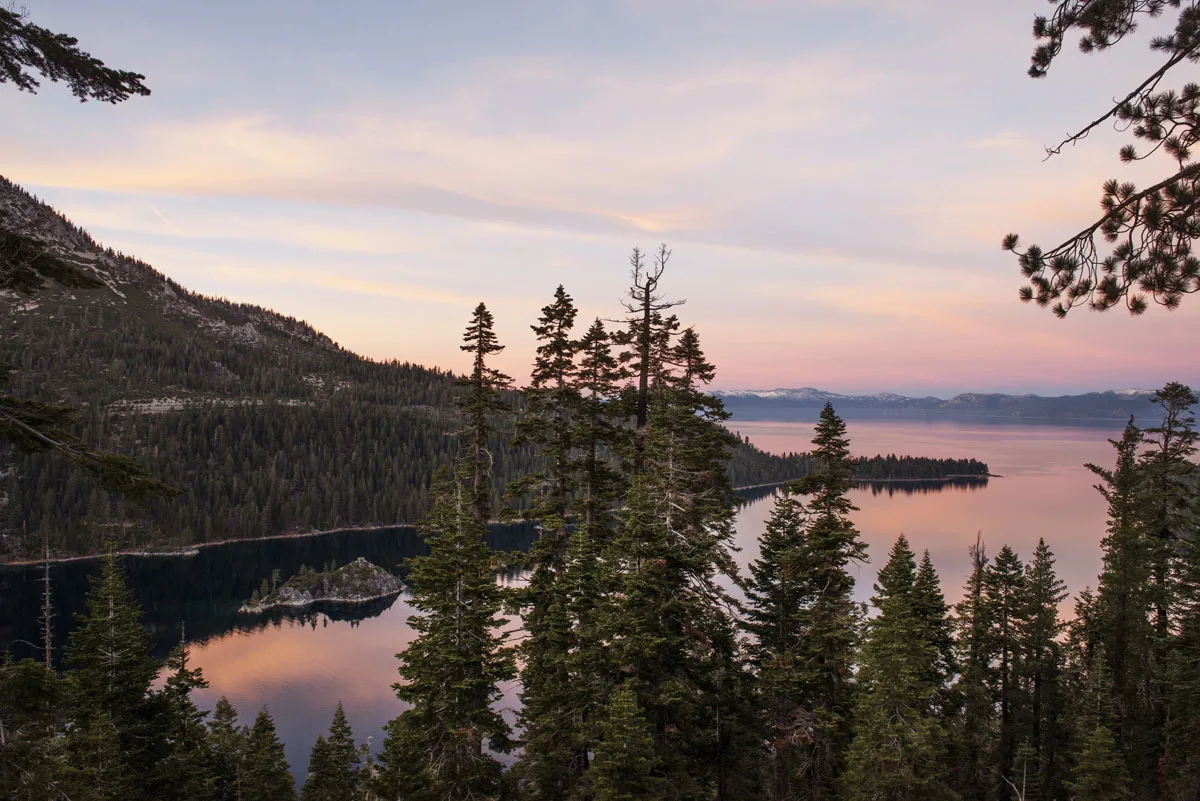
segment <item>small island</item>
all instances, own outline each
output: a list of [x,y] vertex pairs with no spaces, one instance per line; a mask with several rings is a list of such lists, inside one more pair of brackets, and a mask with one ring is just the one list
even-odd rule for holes
[[360,557],[348,565],[322,572],[306,567],[283,583],[274,588],[264,579],[262,587],[238,609],[240,613],[249,614],[261,613],[277,607],[299,608],[321,603],[358,604],[399,594],[403,589],[403,583],[385,569]]

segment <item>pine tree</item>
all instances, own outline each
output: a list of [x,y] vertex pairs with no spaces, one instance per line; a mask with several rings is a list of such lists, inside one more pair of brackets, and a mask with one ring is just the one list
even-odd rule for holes
[[1093,615],[1095,639],[1089,647],[1101,647],[1107,659],[1106,669],[1113,683],[1117,744],[1141,782],[1153,779],[1160,750],[1158,733],[1161,705],[1161,668],[1158,662],[1158,636],[1155,630],[1155,588],[1153,574],[1158,564],[1161,542],[1151,534],[1153,511],[1144,470],[1139,464],[1138,451],[1144,435],[1130,419],[1120,440],[1110,440],[1117,454],[1113,470],[1087,465],[1102,481],[1096,487],[1108,504],[1108,532],[1101,542],[1103,562]]
[[525,517],[539,521],[545,554],[534,552],[534,581],[539,579],[539,573],[555,573],[561,569],[566,546],[568,505],[575,484],[572,454],[575,448],[574,425],[581,398],[575,379],[577,371],[574,357],[580,345],[571,336],[577,311],[571,298],[559,284],[552,303],[544,307],[537,324],[531,326],[538,342],[529,385],[525,390],[526,408],[518,422],[516,444],[532,443],[548,470],[522,479],[519,489],[534,494],[534,507],[525,511]]
[[617,525],[617,509],[627,483],[614,465],[612,454],[625,448],[630,431],[621,424],[617,390],[621,371],[611,351],[611,341],[601,321],[596,319],[579,342],[577,379],[580,398],[573,439],[580,453],[576,462],[577,516],[559,586],[558,601],[563,608],[554,610],[553,624],[562,637],[570,641],[566,667],[571,678],[560,708],[554,710],[559,722],[543,731],[561,761],[571,751],[570,769],[565,779],[550,768],[551,784],[565,787],[588,766],[600,719],[614,678],[607,640],[613,608],[611,600],[618,591],[620,563],[607,554]]
[[1169,790],[1178,801],[1200,801],[1200,470],[1194,470],[1180,481],[1181,502],[1174,516],[1181,534],[1173,566],[1172,616],[1177,629],[1170,641],[1170,650],[1166,667],[1167,725],[1165,735],[1169,745],[1163,767]]
[[419,636],[399,655],[401,682],[394,685],[398,697],[411,707],[388,724],[376,788],[382,793],[406,798],[469,799],[495,797],[501,791],[501,764],[484,751],[485,742],[492,751],[507,752],[511,747],[507,722],[490,706],[500,695],[497,684],[514,676],[513,654],[504,645],[505,635],[496,632],[505,621],[497,617],[504,601],[485,538],[490,512],[492,458],[486,446],[495,426],[494,417],[505,408],[499,392],[509,385],[509,378],[488,365],[488,358],[503,349],[493,333],[493,317],[481,302],[470,320],[461,349],[472,354],[472,372],[459,384],[467,388],[460,405],[466,421],[465,449],[452,477],[440,470],[432,488],[433,507],[423,524],[430,553],[409,561],[412,604],[417,611],[408,621]]
[[294,781],[291,775],[282,742],[278,738],[275,725],[265,706],[258,714],[254,724],[246,735],[241,786],[241,798],[259,801],[293,801],[295,797]]
[[949,614],[949,607],[942,592],[940,579],[931,559],[929,551],[925,550],[915,575],[912,600],[913,612],[920,628],[922,641],[933,647],[934,655],[928,678],[938,690],[935,712],[947,717],[956,711],[958,700],[948,684],[957,671],[953,622]]
[[636,382],[623,393],[634,420],[634,433],[627,461],[632,472],[642,470],[646,431],[650,418],[652,387],[667,369],[662,357],[669,351],[672,334],[679,324],[673,316],[664,318],[663,312],[685,302],[665,300],[659,293],[659,286],[672,252],[663,243],[656,252],[653,266],[647,265],[641,251],[635,247],[630,257],[631,275],[629,299],[622,302],[628,315],[626,330],[617,332],[613,337],[615,344],[630,347],[620,355],[621,362]]
[[654,739],[648,731],[648,725],[632,688],[626,683],[612,693],[601,728],[601,734],[595,749],[595,758],[586,775],[586,782],[593,801],[651,801],[670,796],[663,776],[658,775]]
[[[67,741],[73,767],[82,775],[91,775],[95,789],[129,799],[143,798],[162,753],[163,740],[155,736],[155,709],[148,695],[158,667],[150,653],[148,636],[142,626],[140,610],[129,592],[118,560],[110,552],[98,577],[91,577],[86,612],[77,617],[77,628],[71,633],[65,656],[68,664],[72,713],[77,724]],[[93,765],[88,759],[101,760]]]
[[992,668],[992,609],[986,598],[988,560],[982,540],[978,539],[970,549],[972,568],[965,587],[962,599],[957,605],[959,677],[954,688],[962,700],[962,714],[953,727],[951,736],[955,779],[953,783],[967,801],[989,801],[998,793],[997,778],[993,769],[997,734],[995,707],[990,683]]
[[170,673],[163,688],[155,698],[160,708],[159,728],[167,744],[166,752],[157,766],[155,797],[163,799],[203,799],[209,797],[214,782],[212,770],[211,749],[205,719],[208,714],[197,707],[191,697],[192,691],[209,687],[200,670],[188,668],[188,650],[182,641],[170,654],[166,666]]
[[130,760],[121,741],[121,732],[107,710],[100,709],[74,722],[67,745],[67,771],[60,786],[61,794],[73,800],[92,801],[120,801],[131,798],[144,798],[145,783],[142,777],[131,774],[126,768]]
[[1065,585],[1057,576],[1054,567],[1054,555],[1043,540],[1039,540],[1033,557],[1026,567],[1024,580],[1025,606],[1019,625],[1019,647],[1021,655],[1019,670],[1022,704],[1016,715],[1019,729],[1018,737],[1025,738],[1014,759],[1014,770],[1020,767],[1024,799],[1051,798],[1058,794],[1062,769],[1060,751],[1067,736],[1066,728],[1061,722],[1064,715],[1063,656],[1060,641],[1064,626],[1059,618],[1058,608],[1067,595]]
[[1112,732],[1113,720],[1111,701],[1113,689],[1107,670],[1103,646],[1097,646],[1087,666],[1075,723],[1075,763],[1066,786],[1074,801],[1123,801],[1132,797],[1130,777]]
[[74,95],[82,102],[91,99],[114,104],[126,100],[132,95],[148,96],[151,92],[143,83],[145,76],[133,72],[106,67],[102,61],[79,49],[77,39],[65,34],[57,34],[27,21],[24,9],[0,9],[0,63],[6,65],[0,83],[11,82],[19,90],[35,93],[41,84],[32,73],[37,73],[53,82],[65,81]]
[[320,734],[310,754],[308,773],[300,795],[302,801],[354,801],[358,798],[360,754],[355,744],[351,728],[346,718],[343,705],[339,701],[332,721],[329,739]]
[[916,574],[915,557],[903,535],[893,546],[888,563],[880,570],[872,603],[880,613],[869,623],[859,665],[857,694],[854,710],[855,735],[849,750],[847,771],[844,778],[844,797],[863,801],[919,799],[949,797],[941,775],[941,754],[944,736],[940,720],[932,712],[937,702],[938,688],[933,679],[937,655],[922,621],[914,611]]
[[490,705],[501,695],[496,685],[514,674],[512,652],[503,646],[504,635],[496,632],[504,621],[497,617],[504,595],[497,582],[483,528],[477,521],[469,479],[450,479],[441,471],[433,488],[434,506],[423,526],[428,535],[430,554],[410,560],[409,585],[413,592],[411,603],[418,612],[408,619],[418,636],[399,657],[402,682],[394,685],[398,697],[411,707],[390,723],[381,756],[381,787],[389,795],[454,799],[490,798],[499,794],[501,765],[483,749],[485,742],[493,752],[509,750],[509,726]]
[[511,385],[510,377],[488,365],[488,358],[504,349],[494,334],[494,317],[481,301],[474,311],[464,335],[461,350],[471,354],[472,364],[471,374],[457,382],[467,390],[458,402],[466,423],[465,437],[468,443],[459,470],[469,480],[471,508],[476,524],[482,528],[491,521],[491,494],[490,479],[494,458],[488,448],[489,437],[495,427],[494,416],[507,410],[500,393]]
[[603,542],[612,533],[613,509],[620,488],[617,474],[606,454],[616,450],[627,433],[614,418],[614,400],[617,395],[621,371],[611,351],[611,340],[600,319],[596,319],[578,344],[579,361],[577,375],[579,412],[576,418],[576,427],[572,438],[583,455],[577,463],[578,505],[581,513],[580,528],[588,532],[594,541]]
[[238,801],[242,800],[242,774],[247,734],[244,728],[237,725],[237,712],[226,697],[218,699],[208,724],[212,777],[212,801]]
[[1019,634],[1025,611],[1025,581],[1024,568],[1016,554],[1009,546],[1004,545],[985,574],[984,600],[987,605],[991,629],[989,633],[989,647],[992,664],[989,679],[992,695],[998,706],[998,735],[993,770],[998,777],[1010,775],[1018,746],[1022,739],[1017,713],[1024,702],[1019,677],[1021,654]]
[[712,374],[693,335],[688,358],[694,368],[662,377],[655,385],[642,451],[642,471],[635,473],[620,526],[602,557],[614,578],[613,604],[604,612],[613,673],[635,678],[634,689],[653,729],[658,753],[674,797],[692,797],[716,783],[729,766],[721,760],[729,733],[725,727],[734,717],[726,707],[733,697],[718,691],[733,665],[733,637],[708,636],[706,632],[731,632],[730,602],[717,577],[737,572],[730,551],[733,533],[732,493],[726,468],[732,437],[719,423],[726,417],[719,400],[701,391]]
[[752,662],[756,672],[757,696],[768,753],[768,798],[787,799],[793,797],[793,787],[800,773],[803,756],[800,746],[808,735],[807,693],[799,680],[803,669],[799,661],[804,637],[802,606],[810,601],[806,567],[805,535],[808,522],[808,513],[798,497],[785,488],[778,496],[759,543],[759,557],[751,563],[745,589],[748,601],[744,625],[754,639],[751,649]]
[[572,646],[572,628],[560,580],[565,569],[568,538],[569,503],[576,486],[575,444],[576,416],[580,412],[581,394],[575,382],[577,370],[574,358],[579,346],[571,337],[577,310],[561,285],[556,290],[554,302],[544,308],[537,324],[532,327],[539,342],[523,417],[519,420],[517,443],[532,442],[548,469],[517,482],[516,490],[534,493],[534,506],[524,512],[524,517],[538,520],[540,535],[528,559],[532,577],[524,594],[526,602],[525,626],[528,635],[521,649],[523,655],[521,724],[525,734],[520,773],[527,796],[539,799],[565,799],[581,769],[574,734],[577,728],[571,707],[569,656]]
[[58,741],[57,717],[63,700],[64,684],[57,673],[30,659],[14,662],[7,653],[0,661],[0,797],[17,801],[50,801],[61,797],[61,790],[68,773]]
[[848,497],[853,471],[845,425],[827,402],[819,417],[812,455],[822,467],[799,482],[797,491],[809,497],[807,507],[812,516],[806,532],[806,572],[810,583],[801,614],[801,626],[804,636],[798,661],[805,669],[799,680],[807,697],[806,708],[812,717],[810,740],[805,744],[807,768],[800,781],[800,797],[817,800],[833,797],[849,742],[848,722],[852,699],[852,667],[861,611],[852,598],[854,580],[847,570],[851,561],[865,560],[867,552],[849,515],[856,509]]
[[300,801],[325,801],[329,797],[327,787],[328,777],[331,771],[329,745],[323,734],[319,735],[310,752],[307,776],[299,794]]
[[1131,797],[1129,777],[1111,731],[1107,726],[1097,726],[1087,733],[1078,757],[1072,779],[1068,784],[1073,801],[1120,801]]
[[357,795],[360,758],[355,742],[352,730],[346,717],[342,703],[338,701],[330,728],[329,745],[333,774],[332,779],[333,799],[352,799]]
[[1148,498],[1148,536],[1157,543],[1153,576],[1156,632],[1160,638],[1165,637],[1169,627],[1169,561],[1176,535],[1174,516],[1183,503],[1184,486],[1181,482],[1194,469],[1189,459],[1195,454],[1200,435],[1195,429],[1195,421],[1191,410],[1200,400],[1189,387],[1172,381],[1156,392],[1152,401],[1162,409],[1160,424],[1143,431],[1143,442],[1149,447],[1139,462],[1144,477]]

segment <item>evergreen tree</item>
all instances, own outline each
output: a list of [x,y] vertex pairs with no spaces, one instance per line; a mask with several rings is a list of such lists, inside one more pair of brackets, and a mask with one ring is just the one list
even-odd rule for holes
[[[1000,550],[984,576],[984,600],[988,607],[988,618],[991,624],[988,641],[991,663],[988,683],[998,707],[998,736],[993,767],[994,774],[1001,777],[1011,775],[1017,749],[1023,738],[1019,730],[1018,712],[1024,702],[1019,678],[1021,654],[1020,629],[1025,611],[1025,580],[1024,569],[1017,555],[1009,546],[1005,545]],[[1007,797],[1007,788],[1002,786],[1001,797]]]
[[243,798],[242,789],[242,774],[247,732],[237,724],[237,712],[226,697],[218,698],[208,725],[212,772],[212,801],[239,801]]
[[1067,786],[1072,798],[1078,801],[1123,801],[1132,797],[1129,774],[1112,733],[1113,719],[1111,701],[1113,689],[1107,670],[1103,647],[1099,646],[1095,650],[1087,667],[1075,724],[1075,762]]
[[798,492],[809,497],[807,508],[812,516],[805,538],[807,588],[799,622],[804,635],[798,661],[804,668],[799,680],[807,699],[806,707],[812,719],[809,739],[804,744],[806,769],[800,778],[798,797],[819,800],[833,797],[849,741],[848,722],[852,699],[852,667],[861,615],[860,607],[852,600],[854,580],[848,571],[849,562],[866,559],[866,550],[849,515],[856,510],[848,496],[853,474],[845,425],[828,402],[820,414],[812,454],[821,465],[820,471],[805,477],[798,484]]
[[1068,784],[1073,801],[1121,801],[1131,797],[1130,780],[1111,730],[1105,726],[1097,726],[1086,734],[1075,768],[1072,779]]
[[648,725],[632,688],[626,683],[612,693],[601,728],[601,734],[595,750],[595,759],[585,776],[591,798],[595,801],[650,801],[670,796],[665,781],[658,773],[654,740],[648,730]]
[[1200,801],[1200,471],[1194,471],[1180,482],[1181,504],[1175,515],[1180,535],[1173,571],[1172,616],[1177,629],[1170,642],[1171,648],[1166,666],[1167,726],[1165,734],[1169,745],[1164,761],[1164,772],[1169,790],[1178,801]]
[[282,743],[278,738],[273,720],[265,706],[257,715],[255,722],[246,735],[242,774],[241,799],[260,801],[292,801],[295,797],[294,781],[291,775]]
[[679,322],[672,316],[664,318],[663,312],[685,301],[666,301],[659,293],[659,286],[672,252],[663,243],[656,252],[653,266],[648,265],[641,251],[635,247],[630,257],[631,281],[628,300],[623,302],[628,317],[626,330],[617,332],[613,337],[615,344],[630,347],[620,355],[621,362],[635,382],[623,393],[634,420],[634,434],[627,462],[634,472],[642,470],[646,429],[650,422],[652,385],[668,370],[663,358],[670,348],[671,337]]
[[302,801],[355,801],[358,797],[360,773],[360,754],[355,744],[352,731],[346,718],[342,705],[339,701],[332,721],[329,739],[320,734],[310,754],[308,773],[300,795]]
[[619,418],[618,383],[622,371],[611,351],[611,340],[601,321],[597,318],[579,342],[578,371],[579,408],[573,438],[580,455],[575,462],[578,511],[556,600],[563,608],[553,610],[552,628],[568,642],[567,669],[571,678],[560,707],[553,712],[558,721],[542,729],[545,740],[561,762],[570,750],[570,767],[565,775],[550,768],[551,784],[567,787],[579,773],[586,770],[613,679],[607,636],[611,631],[612,599],[618,591],[620,562],[608,553],[617,523],[616,508],[621,501],[626,484],[613,463],[613,452],[623,449],[629,434]]
[[1158,637],[1154,627],[1156,594],[1153,576],[1162,544],[1150,532],[1153,513],[1148,485],[1137,454],[1144,435],[1130,419],[1120,440],[1110,440],[1117,454],[1113,470],[1087,465],[1102,481],[1096,487],[1108,503],[1108,532],[1101,542],[1104,560],[1093,612],[1092,648],[1100,647],[1107,658],[1106,670],[1113,684],[1117,745],[1140,781],[1152,781],[1160,752],[1159,723],[1161,712],[1161,675],[1157,657]]
[[957,604],[959,678],[954,687],[962,700],[962,714],[953,727],[951,736],[955,779],[953,783],[967,801],[990,801],[998,791],[998,781],[993,768],[997,734],[995,707],[990,683],[992,664],[992,609],[986,598],[988,561],[982,540],[978,539],[970,549],[972,568],[965,587],[962,600]]
[[574,357],[580,345],[571,336],[577,311],[571,298],[559,284],[552,303],[544,307],[537,323],[531,327],[538,341],[529,384],[525,391],[526,407],[517,424],[517,443],[530,442],[535,446],[546,470],[523,479],[519,484],[518,490],[534,494],[534,506],[525,511],[525,517],[539,521],[544,544],[533,556],[534,582],[540,581],[542,574],[553,574],[561,569],[566,546],[568,505],[574,486],[573,452],[575,420],[580,401],[580,393],[576,383],[577,366]]
[[73,800],[94,801],[119,801],[130,798],[145,798],[146,783],[144,775],[133,775],[126,768],[130,760],[115,721],[107,710],[99,709],[86,717],[77,719],[71,728],[67,745],[67,771],[60,787],[61,795]]
[[86,612],[78,616],[76,629],[71,633],[65,656],[68,668],[72,713],[76,724],[67,742],[73,769],[98,793],[129,799],[141,799],[151,787],[151,777],[162,754],[163,739],[155,736],[156,710],[148,695],[158,667],[149,652],[149,638],[142,626],[140,610],[132,598],[117,558],[111,554],[104,559],[99,577],[91,577]]
[[581,513],[580,528],[588,532],[594,541],[602,542],[610,536],[613,523],[613,509],[620,489],[618,477],[608,456],[627,435],[614,416],[614,405],[621,373],[617,360],[611,353],[611,339],[600,319],[596,319],[578,343],[579,362],[577,376],[579,410],[572,439],[582,454],[577,463],[578,505]]
[[1139,462],[1147,492],[1147,534],[1153,544],[1152,593],[1155,632],[1160,646],[1164,646],[1170,629],[1171,575],[1170,564],[1177,538],[1175,518],[1184,501],[1184,479],[1195,469],[1189,459],[1195,452],[1200,433],[1195,430],[1191,408],[1200,401],[1189,387],[1172,381],[1156,392],[1152,401],[1161,408],[1161,423],[1143,431],[1143,441],[1148,447]]
[[[1030,283],[1021,288],[1020,298],[1050,307],[1060,317],[1081,303],[1101,312],[1123,302],[1132,314],[1142,314],[1148,306],[1147,295],[1170,310],[1178,307],[1184,294],[1200,290],[1200,264],[1191,247],[1197,235],[1195,214],[1197,170],[1191,147],[1200,137],[1196,111],[1200,90],[1191,78],[1200,42],[1197,7],[1179,0],[1054,0],[1054,12],[1034,19],[1033,32],[1037,41],[1028,75],[1044,78],[1067,40],[1079,34],[1079,51],[1098,54],[1109,50],[1151,21],[1173,10],[1177,13],[1173,28],[1158,27],[1149,44],[1161,60],[1145,79],[1131,80],[1131,91],[1114,90],[1112,105],[1102,115],[1089,114],[1090,122],[1047,151],[1051,156],[1087,137],[1092,130],[1111,123],[1145,143],[1145,150],[1126,143],[1118,151],[1122,163],[1138,161],[1160,152],[1173,162],[1166,176],[1139,191],[1133,182],[1110,179],[1103,184],[1100,218],[1049,251],[1033,245],[1019,255],[1020,269]],[[1181,65],[1189,79],[1180,90],[1162,85],[1170,70]],[[1017,234],[1008,234],[1002,247],[1019,253]]]
[[1017,750],[1010,773],[1003,778],[1003,782],[1011,792],[1015,801],[1038,801],[1044,797],[1042,784],[1043,770],[1036,750],[1027,739]]
[[612,673],[635,679],[634,688],[652,726],[658,751],[673,797],[690,798],[716,783],[727,766],[720,758],[729,733],[724,727],[734,718],[725,707],[732,698],[716,690],[731,670],[733,637],[707,636],[707,632],[731,632],[730,602],[717,577],[737,573],[729,550],[733,533],[732,493],[726,469],[731,436],[719,423],[726,416],[718,400],[699,389],[712,377],[694,336],[689,356],[694,368],[663,377],[655,385],[642,455],[644,470],[635,474],[619,529],[602,557],[615,578],[613,605],[605,612]]
[[58,34],[30,23],[23,9],[0,9],[0,83],[12,83],[20,90],[35,93],[40,85],[33,72],[53,82],[65,82],[81,102],[92,99],[115,104],[135,95],[147,96],[151,91],[142,83],[145,76],[132,72],[106,67],[102,61],[79,49],[77,39],[65,34]]
[[745,589],[748,602],[743,625],[754,638],[751,647],[752,663],[756,671],[757,701],[768,751],[768,797],[772,799],[791,799],[803,762],[802,744],[808,735],[807,693],[801,681],[803,666],[800,661],[804,636],[802,607],[811,600],[807,575],[805,537],[809,516],[801,500],[786,488],[777,495],[773,510],[759,543],[759,557],[750,564]]
[[1020,675],[1022,703],[1016,714],[1022,744],[1015,756],[1013,770],[1020,772],[1023,799],[1052,798],[1058,794],[1062,771],[1060,752],[1069,733],[1061,721],[1066,710],[1062,675],[1064,658],[1060,642],[1064,626],[1059,618],[1058,608],[1067,595],[1065,586],[1054,570],[1054,555],[1043,540],[1039,540],[1033,557],[1026,567],[1024,580],[1025,606],[1019,625]]
[[880,613],[869,623],[858,669],[858,685],[854,710],[855,735],[849,750],[847,771],[844,778],[844,797],[863,801],[919,799],[950,797],[940,772],[944,734],[940,720],[933,714],[939,689],[933,680],[938,653],[929,639],[925,623],[915,612],[916,561],[903,534],[893,546],[888,563],[880,570],[872,603]]
[[164,687],[155,698],[160,708],[160,729],[166,741],[166,752],[157,766],[155,797],[165,799],[177,798],[183,801],[208,798],[214,783],[211,749],[205,720],[207,713],[198,709],[190,696],[194,690],[209,687],[200,670],[188,668],[188,650],[182,641],[170,654],[166,666],[169,674]]
[[411,706],[389,724],[383,748],[380,786],[385,794],[407,798],[467,799],[495,797],[500,791],[501,766],[483,747],[502,752],[509,750],[509,726],[490,705],[501,695],[496,684],[513,676],[512,652],[503,646],[504,636],[495,631],[505,622],[497,616],[503,601],[482,525],[477,522],[469,468],[464,479],[448,479],[443,471],[435,480],[433,509],[423,526],[428,533],[429,555],[410,560],[409,584],[416,613],[408,621],[419,636],[399,655],[401,682],[394,685],[399,698]]
[[328,741],[333,772],[331,786],[334,791],[332,797],[336,799],[352,799],[357,794],[360,765],[360,755],[356,746],[352,730],[346,717],[342,703],[339,700],[331,723]]
[[0,662],[0,787],[0,797],[17,801],[49,801],[60,798],[67,771],[60,745],[56,725],[63,698],[63,682],[57,673],[30,659],[14,662],[6,655]]
[[472,366],[470,374],[458,382],[466,391],[458,402],[466,423],[466,452],[458,469],[469,483],[471,508],[476,526],[483,527],[491,521],[491,494],[490,479],[494,458],[489,448],[489,435],[494,431],[494,416],[508,409],[499,394],[511,384],[510,377],[488,365],[488,358],[504,349],[494,334],[494,317],[481,301],[474,311],[464,335],[461,350],[471,354]]
[[577,369],[574,358],[579,346],[571,337],[577,310],[561,285],[556,290],[554,302],[544,308],[537,324],[532,327],[539,343],[528,389],[526,411],[519,421],[517,442],[532,441],[547,469],[517,482],[516,490],[534,493],[535,504],[523,514],[538,521],[540,536],[529,557],[530,582],[524,594],[527,608],[524,618],[528,635],[521,649],[523,655],[521,724],[524,731],[524,748],[520,771],[529,798],[565,799],[581,768],[571,734],[574,727],[568,658],[572,647],[571,624],[560,581],[566,563],[569,505],[576,483],[574,436],[581,395],[575,381]]
[[324,801],[327,797],[327,787],[328,777],[331,771],[329,744],[323,735],[319,735],[310,752],[307,776],[300,792],[300,801]]
[[938,697],[934,711],[947,718],[956,710],[957,698],[950,688],[949,683],[957,671],[953,622],[949,614],[949,607],[942,592],[940,579],[927,549],[925,550],[915,575],[912,602],[912,610],[921,632],[921,640],[933,648],[934,657],[931,663],[928,679],[938,689]]

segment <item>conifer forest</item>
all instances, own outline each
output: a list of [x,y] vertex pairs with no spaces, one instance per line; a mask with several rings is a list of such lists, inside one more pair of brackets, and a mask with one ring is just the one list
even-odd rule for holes
[[[922,531],[888,531],[886,546],[867,542],[864,507],[888,503],[962,504],[1009,479],[979,454],[860,448],[854,418],[825,401],[801,451],[765,447],[724,406],[714,342],[679,294],[691,275],[684,246],[631,250],[618,302],[597,309],[573,296],[567,274],[539,290],[537,317],[518,321],[534,346],[515,362],[506,294],[469,304],[415,291],[418,301],[461,312],[459,338],[437,344],[457,357],[436,367],[359,356],[295,317],[189,290],[146,263],[107,246],[11,180],[0,179],[0,569],[38,575],[38,608],[0,655],[0,800],[38,801],[1200,801],[1200,448],[1193,340],[1160,343],[1176,376],[1143,393],[1153,415],[1104,428],[1103,459],[1085,465],[1095,528],[1084,537],[1100,568],[1088,587],[1064,580],[1066,538],[1055,512],[1021,498],[1037,528],[1016,544],[985,536],[992,519],[954,535],[968,570],[939,571]],[[1045,77],[1072,36],[1091,59],[1151,24],[1157,71],[1124,87],[1107,114],[1045,152],[1048,159],[1112,122],[1139,142],[1120,147],[1123,165],[1161,154],[1175,173],[1143,184],[1104,182],[1101,219],[1052,249],[1002,240],[1025,283],[1011,304],[1061,327],[1079,321],[1073,310],[1124,307],[1137,320],[1102,319],[1057,366],[1106,371],[1153,302],[1172,314],[1200,289],[1200,262],[1190,249],[1200,232],[1200,172],[1190,150],[1200,139],[1200,86],[1160,87],[1172,69],[1200,62],[1200,3],[1183,0],[1051,0],[1052,14],[1035,18],[1031,77]],[[358,553],[337,575],[357,577],[374,606],[358,618],[327,615],[321,625],[379,617],[401,596],[408,639],[387,645],[394,683],[381,686],[397,713],[378,731],[351,724],[362,681],[344,675],[336,693],[293,698],[326,722],[303,735],[308,766],[298,771],[276,709],[235,704],[196,656],[218,635],[317,625],[317,613],[219,629],[217,592],[194,602],[211,629],[179,624],[177,646],[161,645],[173,613],[138,604],[131,559],[190,559],[201,548],[409,525],[420,534],[401,564],[372,565]],[[94,112],[149,102],[151,77],[110,67],[24,9],[0,7],[0,85],[23,99],[61,84]],[[336,561],[285,576],[274,564],[240,611],[257,615],[297,594],[328,590]],[[70,619],[55,603],[55,562],[92,559],[84,610]],[[838,293],[796,277],[797,292],[826,293],[795,315],[845,313],[847,330],[899,303],[838,306]],[[900,317],[936,316],[944,339],[971,337],[939,304],[948,288]],[[1022,435],[1009,419],[975,438],[1002,453]],[[975,378],[1041,358],[1051,364],[1056,346],[981,366]],[[248,122],[207,135],[251,148]],[[836,341],[816,336],[787,346],[806,357]],[[769,509],[747,543],[745,508]],[[771,353],[726,368],[770,370]],[[516,73],[549,81],[532,58]],[[758,398],[797,397],[799,390],[762,390]],[[0,616],[28,613],[0,596]],[[924,419],[926,444],[945,429]],[[297,652],[285,657],[298,665],[323,655]],[[184,82],[168,71],[165,92]]]

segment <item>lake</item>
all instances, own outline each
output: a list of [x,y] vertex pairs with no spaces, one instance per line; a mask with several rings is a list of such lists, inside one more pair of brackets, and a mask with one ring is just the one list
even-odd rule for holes
[[[159,654],[163,654],[184,635],[191,643],[192,665],[201,667],[212,687],[197,694],[198,703],[209,709],[222,694],[228,696],[248,724],[262,705],[269,705],[297,777],[303,777],[311,744],[327,727],[338,699],[342,701],[357,737],[379,743],[383,724],[402,710],[390,687],[397,680],[395,656],[413,637],[406,623],[411,610],[404,597],[351,609],[277,613],[257,618],[238,617],[236,607],[277,567],[286,577],[303,565],[346,564],[359,556],[390,568],[423,550],[414,528],[398,527],[373,531],[349,531],[302,538],[229,544],[205,549],[189,558],[129,558],[124,561]],[[1106,440],[1120,431],[1104,427],[1019,426],[940,422],[850,422],[848,426],[854,454],[892,453],[934,457],[975,457],[987,462],[994,477],[983,487],[950,487],[931,492],[915,488],[864,487],[853,492],[856,522],[870,550],[870,563],[856,566],[858,598],[869,598],[874,574],[897,535],[904,532],[917,552],[929,549],[950,601],[958,600],[969,565],[967,549],[981,534],[991,555],[1006,542],[1025,558],[1043,536],[1057,555],[1059,572],[1073,593],[1094,582],[1100,565],[1099,541],[1104,534],[1105,507],[1084,462],[1111,466],[1113,450]],[[0,647],[28,656],[38,635],[40,568],[0,568]],[[59,646],[75,612],[82,610],[88,575],[99,570],[95,560],[57,564],[52,571]],[[754,421],[729,424],[761,448],[778,452],[808,450],[813,424]],[[756,540],[770,511],[772,490],[741,507],[737,520],[738,560],[743,567],[756,556]],[[535,537],[531,526],[497,526],[489,537],[496,548],[525,549]],[[516,687],[508,686],[501,704],[510,720],[516,708]]]

